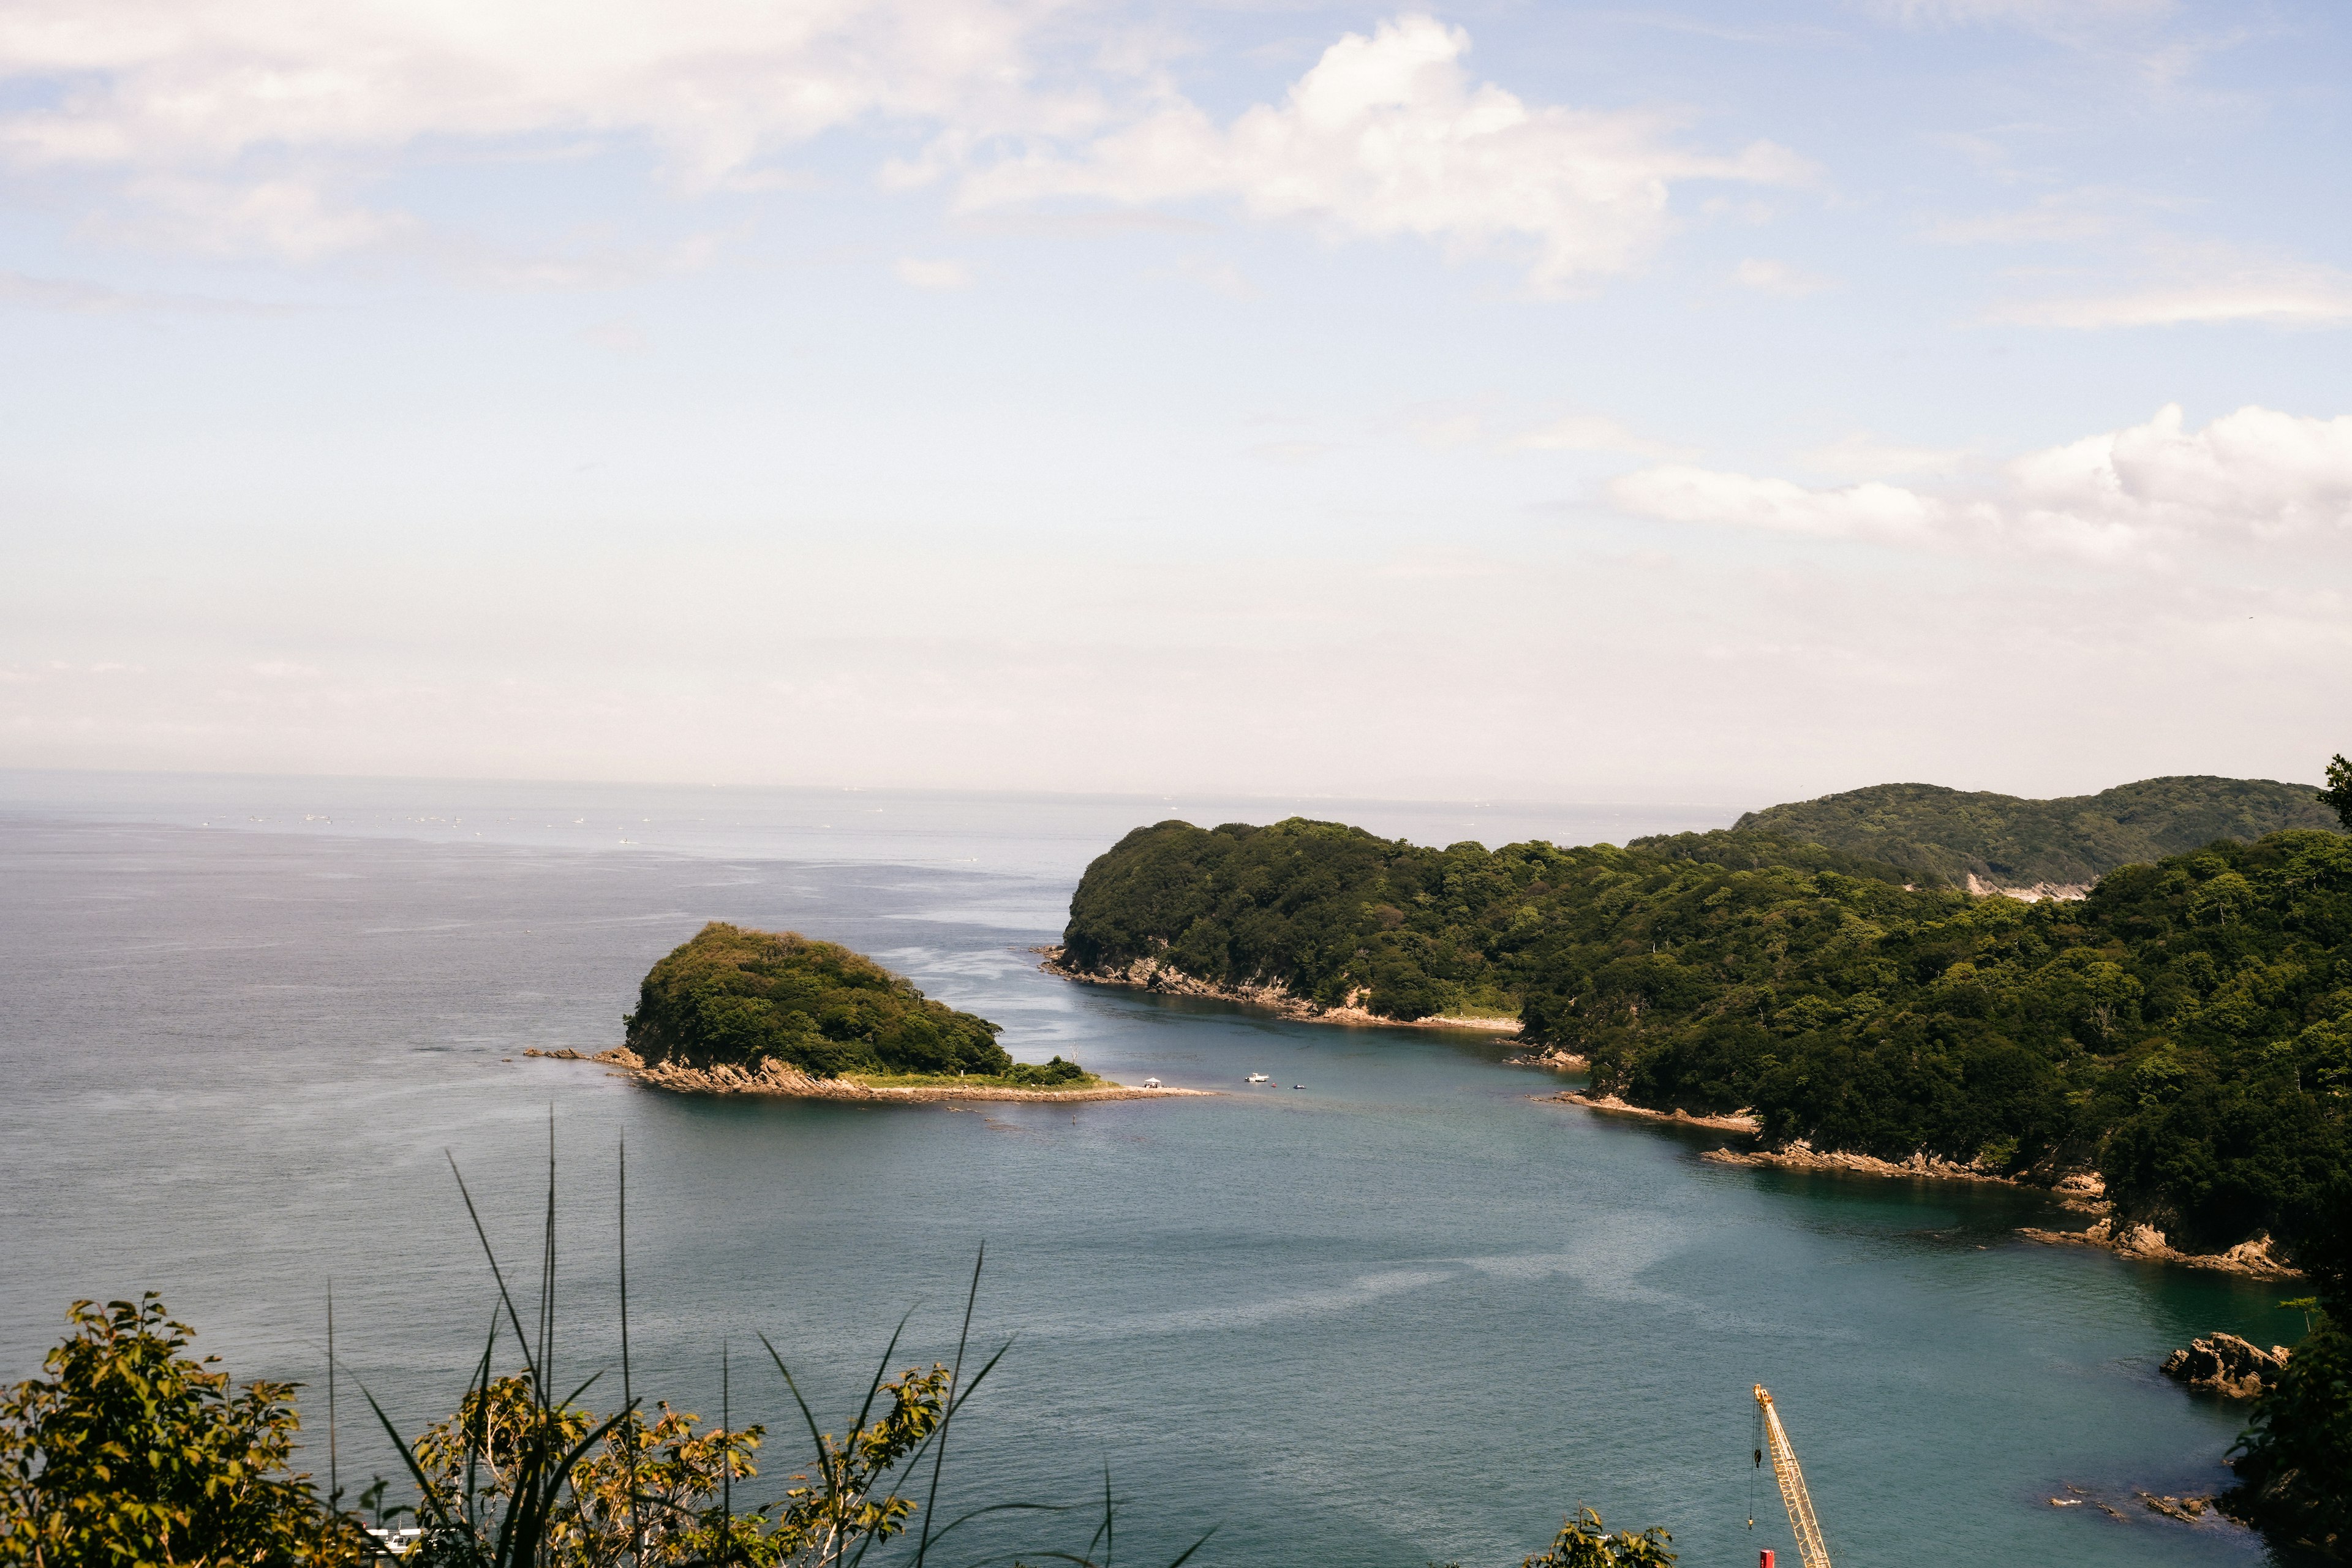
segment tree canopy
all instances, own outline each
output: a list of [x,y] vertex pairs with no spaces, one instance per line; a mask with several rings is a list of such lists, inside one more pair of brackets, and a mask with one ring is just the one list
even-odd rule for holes
[[2147,779],[2084,796],[2036,800],[1919,784],[1876,785],[1748,813],[1735,826],[1803,839],[1902,866],[1918,881],[1964,884],[1970,874],[1999,886],[2088,883],[2120,866],[2190,851],[2219,838],[2251,840],[2287,828],[2329,828],[2332,816],[2309,785],[2205,776]]
[[722,1064],[755,1068],[763,1058],[775,1058],[819,1078],[853,1072],[1003,1074],[1014,1064],[996,1041],[998,1025],[929,999],[908,980],[845,947],[790,932],[768,933],[715,921],[656,963],[642,983],[638,1008],[625,1017],[625,1043],[649,1062],[674,1061],[699,1068]]

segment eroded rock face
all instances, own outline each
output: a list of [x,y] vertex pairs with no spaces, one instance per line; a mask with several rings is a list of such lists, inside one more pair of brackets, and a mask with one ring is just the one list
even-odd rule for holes
[[2279,1345],[2266,1352],[2241,1337],[2220,1331],[2211,1336],[2193,1340],[2190,1347],[2172,1352],[2161,1365],[2162,1373],[2193,1387],[2206,1388],[2232,1398],[2252,1398],[2263,1393],[2266,1381],[2281,1372],[2290,1352]]

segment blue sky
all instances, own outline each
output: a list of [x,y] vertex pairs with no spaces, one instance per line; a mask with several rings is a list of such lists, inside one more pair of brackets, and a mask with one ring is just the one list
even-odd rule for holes
[[2178,771],[2308,778],[2352,737],[2352,429],[2347,14],[2337,5],[2206,6],[2147,0],[1856,0],[1805,5],[1339,7],[838,0],[501,5],[5,0],[0,28],[0,763],[37,766],[1757,803],[1900,777],[2045,795]]

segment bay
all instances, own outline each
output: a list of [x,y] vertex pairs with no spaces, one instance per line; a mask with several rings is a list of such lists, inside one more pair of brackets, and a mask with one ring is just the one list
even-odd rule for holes
[[[2278,1288],[2017,1241],[2048,1206],[2005,1190],[1748,1172],[1700,1162],[1706,1142],[1539,1100],[1557,1083],[1480,1037],[1295,1024],[1229,1007],[1068,985],[1035,970],[1085,861],[1137,824],[1326,815],[1422,841],[1591,840],[1727,823],[1730,812],[1515,804],[1245,801],[0,773],[0,1378],[30,1374],[71,1300],[158,1289],[236,1375],[302,1379],[313,1466],[323,1469],[323,1304],[331,1277],[340,1337],[338,1456],[347,1482],[394,1464],[353,1394],[362,1382],[408,1430],[448,1408],[490,1323],[490,1284],[449,1167],[461,1167],[510,1272],[535,1259],[551,1116],[560,1196],[562,1371],[617,1367],[614,1156],[629,1145],[632,1373],[637,1388],[716,1416],[724,1355],[733,1411],[771,1423],[772,1481],[796,1448],[761,1333],[791,1358],[836,1431],[900,1314],[913,1308],[898,1364],[950,1357],[974,1252],[986,1243],[977,1331],[1013,1345],[959,1431],[940,1510],[1007,1497],[1085,1503],[1111,1476],[1123,1562],[1163,1562],[1213,1525],[1204,1563],[1516,1563],[1581,1501],[1620,1524],[1666,1523],[1688,1563],[1750,1563],[1759,1546],[1794,1551],[1769,1479],[1750,1464],[1753,1383],[1774,1389],[1842,1567],[1937,1557],[2014,1564],[2260,1562],[2252,1537],[2147,1515],[2130,1492],[2210,1492],[2242,1409],[2188,1396],[2155,1373],[2165,1350],[2218,1328],[2269,1343],[2299,1331]],[[1002,1025],[1014,1055],[1224,1091],[1218,1099],[1080,1106],[874,1107],[681,1100],[522,1050],[612,1045],[646,966],[710,918],[846,942]],[[1082,1544],[1093,1520],[1073,1514],[971,1542]]]

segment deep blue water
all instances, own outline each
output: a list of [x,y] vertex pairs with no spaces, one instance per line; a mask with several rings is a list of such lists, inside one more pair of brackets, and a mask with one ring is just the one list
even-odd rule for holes
[[[836,1426],[901,1311],[916,1307],[901,1363],[948,1355],[974,1249],[987,1243],[979,1329],[1014,1346],[960,1429],[943,1500],[1085,1500],[1108,1468],[1120,1505],[1119,1560],[1148,1564],[1217,1526],[1202,1563],[1515,1564],[1582,1500],[1621,1524],[1668,1524],[1687,1564],[1752,1564],[1759,1545],[1795,1556],[1770,1484],[1749,1466],[1753,1383],[1779,1397],[1839,1563],[2255,1563],[2263,1553],[2243,1533],[2147,1515],[2130,1490],[2211,1491],[2242,1412],[2181,1394],[2154,1372],[2164,1350],[2221,1327],[2271,1343],[2297,1331],[2272,1287],[2017,1242],[2048,1210],[2008,1191],[1739,1171],[1701,1162],[1706,1142],[1537,1101],[1555,1082],[1478,1037],[1312,1026],[1060,983],[1034,970],[1085,859],[1140,820],[1281,816],[1298,804],[867,796],[858,824],[828,795],[0,776],[0,1378],[29,1374],[72,1300],[158,1289],[236,1375],[301,1378],[313,1430],[322,1422],[322,1301],[331,1276],[346,1377],[340,1433],[344,1479],[391,1467],[350,1388],[361,1380],[411,1429],[448,1407],[480,1345],[493,1300],[444,1152],[461,1164],[511,1268],[534,1258],[552,1108],[561,1193],[562,1371],[614,1363],[614,1149],[630,1147],[632,1339],[638,1387],[715,1416],[724,1345],[737,1414],[768,1419],[780,1462],[794,1451],[760,1332],[800,1363]],[[888,1108],[678,1100],[521,1048],[611,1045],[646,966],[709,918],[801,930],[872,952],[943,999],[998,1020],[1014,1054],[1231,1092],[1219,1099],[1066,1107]],[[1595,837],[1720,823],[1727,815],[1308,803],[1304,808],[1421,838]],[[1004,1544],[1081,1544],[1092,1523],[1029,1518]],[[2074,1485],[2128,1516],[2049,1506]]]

